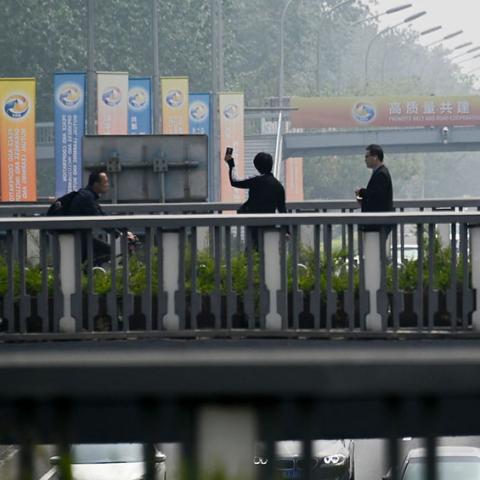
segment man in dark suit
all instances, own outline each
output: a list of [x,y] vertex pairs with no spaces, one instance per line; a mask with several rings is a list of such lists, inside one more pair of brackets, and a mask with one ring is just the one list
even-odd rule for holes
[[[227,152],[224,159],[229,167],[229,177],[230,183],[234,188],[248,189],[249,193],[248,200],[239,208],[238,213],[248,214],[261,213],[286,213],[285,196],[285,191],[283,185],[274,177],[272,172],[273,164],[273,158],[269,153],[261,152],[257,153],[253,161],[255,167],[260,174],[246,179],[236,179],[234,158],[232,157],[231,153]],[[252,234],[253,247],[258,250],[259,243],[258,228],[252,227],[250,230]]]
[[[366,147],[365,161],[367,168],[372,169],[372,174],[366,188],[360,188],[355,191],[356,197],[361,205],[361,212],[386,212],[393,211],[393,190],[391,178],[387,167],[383,164],[384,154],[382,147],[378,145],[372,144]],[[363,225],[362,231],[380,231],[381,225]],[[393,225],[386,225],[386,235],[388,235],[392,229]]]

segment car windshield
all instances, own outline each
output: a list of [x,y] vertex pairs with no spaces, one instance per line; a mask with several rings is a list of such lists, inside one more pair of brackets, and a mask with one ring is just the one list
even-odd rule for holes
[[118,463],[141,462],[143,461],[143,448],[142,444],[78,444],[72,446],[71,452],[72,452],[73,463],[78,464],[103,463]]
[[[446,458],[441,458],[437,459],[437,480],[480,480],[480,459],[473,457],[450,457]],[[408,464],[402,480],[424,480],[426,477],[426,462],[423,457],[418,459],[412,459]]]

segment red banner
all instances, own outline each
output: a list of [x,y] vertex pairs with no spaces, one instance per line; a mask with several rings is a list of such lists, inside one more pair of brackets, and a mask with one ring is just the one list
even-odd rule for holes
[[292,97],[290,106],[298,109],[290,113],[292,128],[312,129],[333,128],[382,127],[458,126],[471,126],[480,125],[480,96],[391,96],[385,97]]

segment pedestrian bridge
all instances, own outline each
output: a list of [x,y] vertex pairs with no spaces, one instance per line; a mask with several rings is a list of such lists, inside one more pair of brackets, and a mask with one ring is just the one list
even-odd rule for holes
[[[44,212],[45,206],[0,207],[0,229],[3,233],[0,277],[2,317],[0,337],[6,340],[43,336],[47,338],[102,336],[127,337],[133,332],[148,336],[296,337],[301,336],[326,337],[342,335],[430,335],[443,334],[475,336],[480,329],[477,289],[480,278],[480,217],[476,200],[435,200],[422,202],[398,202],[395,214],[361,214],[352,202],[304,202],[288,205],[291,213],[283,215],[231,215],[235,205],[209,204],[106,205],[107,213],[122,214],[95,218],[77,217],[56,218],[36,216]],[[129,255],[127,241],[110,236],[111,260],[101,269],[93,267],[93,249],[90,243],[88,260],[82,264],[79,231],[87,232],[91,243],[92,235],[115,229],[136,231],[144,243],[133,255]],[[387,242],[384,232],[362,233],[361,225],[386,225],[393,223],[397,225]],[[254,250],[249,227],[260,228],[260,251]]]
[[[181,442],[188,480],[213,473],[212,452],[222,452],[226,478],[276,478],[273,461],[260,471],[254,471],[251,452],[256,440],[264,442],[268,458],[273,458],[276,439],[301,439],[306,465],[313,465],[310,440],[320,438],[389,438],[389,466],[399,465],[397,439],[405,436],[426,437],[428,478],[435,479],[434,457],[436,435],[479,435],[478,400],[480,389],[479,319],[480,227],[479,200],[397,201],[395,214],[360,214],[354,202],[303,202],[288,205],[289,215],[234,215],[234,204],[107,205],[108,217],[45,218],[46,205],[0,206],[0,385],[0,442],[21,444],[19,479],[32,479],[34,443],[56,443],[62,459],[61,478],[70,478],[68,443],[145,442],[145,480],[155,479],[154,442]],[[90,244],[86,263],[81,263],[79,230],[91,235],[112,229],[133,230],[143,238],[141,249],[129,256],[127,241],[111,238],[112,258],[103,270],[93,269],[93,249]],[[362,233],[361,225],[383,225],[396,224],[387,241],[383,233]],[[254,251],[248,226],[260,228],[260,249]],[[304,478],[312,478],[313,472],[307,467]]]

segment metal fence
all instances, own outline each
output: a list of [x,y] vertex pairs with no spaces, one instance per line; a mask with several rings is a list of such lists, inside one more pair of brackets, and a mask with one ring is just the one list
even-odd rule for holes
[[[325,213],[300,213],[288,215],[144,215],[91,218],[82,217],[50,218],[2,218],[0,230],[4,232],[0,274],[0,298],[2,311],[1,336],[68,332],[78,335],[94,332],[127,333],[133,331],[166,336],[197,336],[198,329],[216,335],[236,336],[236,331],[253,336],[286,336],[302,334],[331,336],[338,332],[374,332],[387,334],[408,329],[415,332],[451,332],[476,334],[478,326],[478,302],[474,302],[478,283],[478,228],[480,212],[442,212],[414,213],[393,214]],[[125,231],[134,230],[144,240],[141,248],[132,256],[125,235],[110,235],[111,254],[102,268],[95,267],[94,231]],[[449,239],[447,246],[439,240],[438,229],[447,225]],[[414,231],[413,244],[406,244],[401,232]],[[363,232],[370,225],[378,225],[380,232]],[[388,240],[384,227],[394,226]]]
[[[236,203],[208,202],[193,203],[135,203],[103,204],[102,207],[106,213],[115,214],[154,214],[207,213],[236,211],[240,205]],[[394,200],[394,207],[397,212],[408,211],[430,211],[443,210],[452,211],[477,210],[480,206],[480,198],[436,198],[438,199],[410,200]],[[326,200],[320,201],[313,200],[297,202],[287,202],[287,212],[320,212],[324,213],[333,212],[345,213],[359,210],[359,202],[346,200]],[[0,217],[41,215],[45,213],[48,207],[47,203],[53,199],[44,199],[39,203],[30,204],[20,203],[0,204]]]
[[[275,441],[289,439],[302,441],[303,479],[315,478],[318,473],[312,438],[389,438],[389,466],[400,465],[398,439],[405,436],[426,437],[426,478],[436,480],[435,448],[437,435],[477,435],[480,431],[477,412],[480,392],[480,356],[477,343],[480,258],[480,216],[474,203],[459,202],[457,208],[475,207],[474,211],[403,212],[392,214],[363,214],[348,212],[356,205],[333,202],[329,204],[299,204],[296,214],[240,216],[215,213],[235,206],[201,206],[207,210],[199,215],[194,205],[170,206],[169,214],[158,215],[158,206],[110,206],[124,216],[58,219],[17,216],[36,206],[2,210],[0,277],[1,326],[0,341],[0,442],[21,444],[18,478],[34,478],[34,444],[54,442],[65,461],[58,478],[69,478],[68,445],[72,443],[145,442],[145,480],[155,479],[154,443],[181,442],[185,467],[181,480],[215,476],[212,451],[223,451],[225,478],[276,478],[276,462],[268,461],[263,468],[253,463],[255,442],[263,442],[265,458],[275,459]],[[100,269],[94,268],[93,235],[134,230],[143,239],[140,249],[131,255],[125,236],[110,235],[111,259]],[[385,229],[367,233],[361,225],[396,225],[387,237]],[[401,470],[392,467],[391,479],[400,479]],[[356,342],[317,341],[356,338]],[[434,208],[455,206],[436,202]],[[318,213],[334,208],[345,212]],[[258,250],[255,245],[255,227],[258,233]]]

